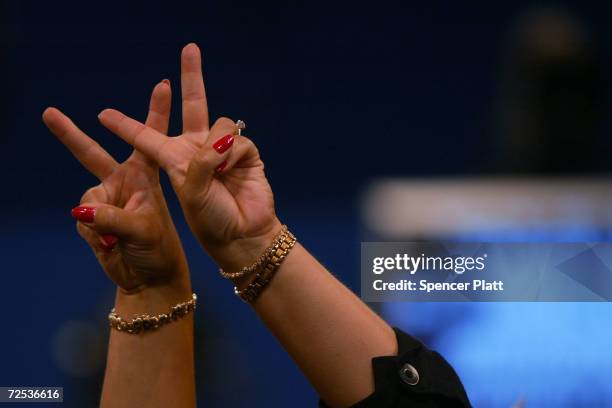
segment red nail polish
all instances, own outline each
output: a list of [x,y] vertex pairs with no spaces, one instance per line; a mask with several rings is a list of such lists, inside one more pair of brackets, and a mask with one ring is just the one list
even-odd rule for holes
[[118,241],[118,237],[116,235],[112,234],[103,234],[101,237],[103,242],[102,246],[106,249],[111,249],[116,245]]
[[164,79],[163,78],[162,83],[164,83],[169,86],[170,86],[170,80],[166,79]]
[[221,172],[225,169],[227,165],[227,161],[225,161],[220,164],[220,165],[216,167],[215,171],[217,172]]
[[213,148],[220,154],[221,154],[228,150],[232,145],[234,141],[234,136],[230,134],[229,134],[217,140],[213,145]]
[[83,206],[79,206],[72,209],[71,213],[72,217],[73,217],[79,221],[86,223],[93,223],[94,219],[95,208],[91,207]]

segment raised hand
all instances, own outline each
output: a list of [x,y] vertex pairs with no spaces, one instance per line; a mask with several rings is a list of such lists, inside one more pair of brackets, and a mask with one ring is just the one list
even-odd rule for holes
[[[123,290],[129,293],[138,292],[145,288],[169,284],[174,285],[178,283],[184,287],[184,293],[190,293],[187,265],[181,244],[170,216],[159,182],[159,172],[157,164],[136,150],[125,162],[119,164],[97,143],[84,133],[66,116],[55,108],[48,108],[43,115],[43,120],[50,130],[101,183],[87,191],[83,196],[79,207],[73,209],[73,216],[78,219],[77,227],[79,234],[88,242],[108,276]],[[171,91],[169,82],[165,80],[155,86],[152,95],[146,124],[160,134],[167,132],[171,103]]]
[[189,44],[182,50],[181,69],[183,131],[180,136],[170,137],[149,124],[143,124],[115,110],[109,109],[103,111],[99,116],[101,123],[124,140],[153,160],[167,172],[180,201],[190,227],[206,250],[225,270],[234,271],[253,262],[270,242],[280,226],[275,214],[272,192],[264,173],[264,167],[256,148],[250,140],[237,134],[237,125],[228,118],[220,118],[210,127],[201,63],[200,49],[194,44]]
[[[182,49],[181,72],[183,111],[183,133],[171,138],[148,124],[143,124],[115,110],[107,109],[98,116],[102,124],[156,163],[166,171],[179,198],[189,225],[206,250],[223,269],[231,273],[251,264],[266,250],[281,227],[274,210],[273,196],[258,151],[250,140],[238,134],[236,123],[226,118],[221,118],[210,128],[199,49],[193,43]],[[327,403],[333,406],[350,406],[374,392],[374,377],[372,371],[372,357],[397,355],[397,343],[393,330],[337,280],[298,243],[274,273],[274,277],[253,305],[257,313],[291,355]],[[236,284],[242,288],[251,283],[244,280]]]

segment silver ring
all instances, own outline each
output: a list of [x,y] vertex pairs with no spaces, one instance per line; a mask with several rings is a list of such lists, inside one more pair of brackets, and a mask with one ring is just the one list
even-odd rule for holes
[[242,129],[243,131],[246,127],[246,123],[245,122],[241,120],[238,120],[237,119],[236,124],[238,131],[238,135],[242,135]]

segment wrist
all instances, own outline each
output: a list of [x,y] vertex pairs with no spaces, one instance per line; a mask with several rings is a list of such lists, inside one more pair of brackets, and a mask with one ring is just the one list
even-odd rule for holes
[[273,221],[262,232],[255,236],[236,239],[232,242],[222,247],[212,248],[207,249],[210,254],[218,265],[224,270],[230,272],[235,272],[240,270],[244,267],[252,264],[265,252],[281,229],[283,224],[275,217]]
[[118,314],[124,316],[129,316],[137,314],[155,314],[166,313],[168,309],[177,304],[190,299],[192,295],[192,288],[188,273],[179,273],[176,278],[162,284],[150,285],[144,286],[135,291],[126,291],[118,286],[116,291],[115,308]]

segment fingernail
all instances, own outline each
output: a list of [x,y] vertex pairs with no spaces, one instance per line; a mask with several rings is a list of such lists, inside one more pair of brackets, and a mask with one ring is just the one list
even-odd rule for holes
[[108,109],[105,109],[103,110],[97,115],[98,119],[101,119],[106,113]]
[[107,114],[109,110],[110,109],[105,109],[101,111],[97,116],[99,120],[102,120],[103,116],[107,115]]
[[220,154],[221,154],[228,150],[232,145],[234,141],[234,136],[230,134],[229,134],[217,140],[213,145],[213,148]]
[[161,82],[169,86],[170,86],[170,80],[168,79],[163,79]]
[[72,209],[71,213],[72,217],[73,217],[79,221],[86,223],[93,223],[94,219],[95,208],[86,206],[79,206]]
[[114,109],[108,108],[103,110],[98,114],[98,119],[103,120],[103,119],[107,121],[109,123],[118,121],[122,119],[124,115]]
[[118,237],[116,235],[112,234],[105,234],[101,236],[103,242],[102,244],[105,249],[112,249],[116,245],[118,241]]
[[227,161],[225,161],[220,164],[220,165],[216,167],[215,171],[217,172],[221,172],[225,169],[227,165]]

